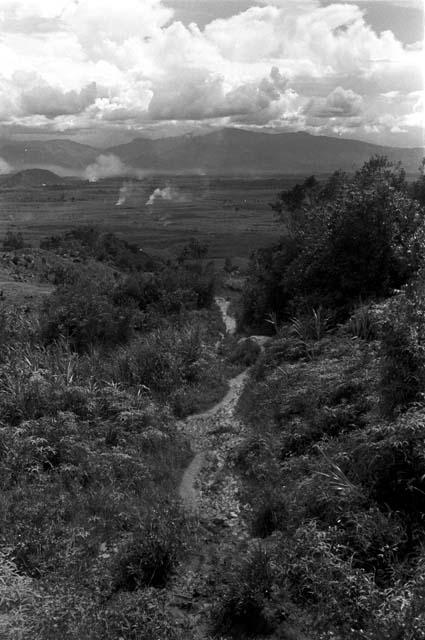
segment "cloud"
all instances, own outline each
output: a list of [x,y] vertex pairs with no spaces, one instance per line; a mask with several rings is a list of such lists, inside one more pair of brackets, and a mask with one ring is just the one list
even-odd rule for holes
[[357,116],[361,114],[363,107],[363,100],[361,96],[350,89],[346,90],[338,86],[325,98],[317,98],[312,100],[307,107],[306,112],[311,115],[320,118],[345,118]]
[[[382,121],[380,94],[396,90],[407,95],[422,88],[422,52],[418,46],[403,46],[389,30],[377,34],[368,24],[362,2],[328,3],[326,7],[318,0],[265,0],[247,8],[248,2],[233,1],[235,15],[210,21],[202,30],[195,24],[184,25],[176,20],[173,9],[160,0],[78,0],[1,0],[0,16],[2,75],[0,79],[0,126],[27,126],[43,131],[104,130],[132,129],[138,133],[146,128],[190,122],[197,127],[204,122],[214,125],[237,123],[249,126],[306,127],[313,120],[366,118],[368,123]],[[388,100],[385,104],[386,113],[409,124],[408,111],[394,113]],[[417,6],[416,0],[397,0],[402,6]]]
[[81,114],[85,109],[95,102],[97,95],[97,86],[94,82],[84,87],[79,91],[76,90],[64,91],[59,87],[51,86],[41,78],[29,88],[23,89],[20,98],[21,106],[22,110],[25,115],[43,115],[49,118],[54,118],[60,115]]
[[414,8],[423,11],[424,6],[423,4],[423,0],[345,0],[351,2],[355,2],[360,5],[364,3],[371,4],[369,5],[376,4],[384,4],[391,5],[408,8]]

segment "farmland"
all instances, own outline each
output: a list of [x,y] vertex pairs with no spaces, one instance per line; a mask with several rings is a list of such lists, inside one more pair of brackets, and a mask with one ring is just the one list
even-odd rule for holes
[[36,246],[41,238],[81,225],[96,226],[115,232],[149,250],[173,254],[193,235],[209,244],[211,258],[218,259],[226,257],[245,258],[255,249],[266,244],[276,236],[277,229],[274,215],[268,204],[280,190],[295,182],[294,178],[271,177],[263,178],[210,177],[200,176],[150,176],[140,180],[112,178],[91,182],[69,179],[61,183],[35,187],[0,187],[0,238],[9,228],[18,229],[24,233],[26,240]]

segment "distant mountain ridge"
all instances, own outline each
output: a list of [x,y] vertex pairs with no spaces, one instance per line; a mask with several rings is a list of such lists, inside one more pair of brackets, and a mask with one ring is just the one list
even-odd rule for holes
[[188,171],[203,171],[216,174],[255,173],[281,173],[290,174],[327,173],[339,169],[350,171],[359,167],[373,154],[386,155],[391,161],[401,161],[408,173],[417,173],[419,165],[424,153],[422,148],[402,148],[386,147],[360,141],[312,135],[307,133],[288,133],[272,134],[233,129],[224,129],[219,131],[200,136],[187,135],[175,138],[166,138],[153,140],[141,138],[126,144],[109,148],[108,152],[118,156],[125,163],[140,169],[175,172]]
[[26,168],[32,166],[57,166],[65,169],[78,170],[84,170],[88,164],[92,163],[101,152],[95,148],[68,140],[56,139],[51,140],[44,140],[28,141],[0,140],[0,156],[16,169]]
[[0,156],[16,170],[32,167],[58,168],[59,173],[73,172],[82,175],[85,168],[94,162],[99,155],[113,154],[129,167],[155,173],[198,173],[232,175],[261,174],[293,174],[298,175],[330,173],[337,169],[351,171],[362,165],[373,154],[386,155],[391,161],[401,161],[407,173],[416,174],[424,152],[423,148],[398,148],[381,146],[361,141],[312,135],[304,132],[275,134],[227,128],[203,135],[187,135],[158,139],[138,138],[129,143],[111,147],[105,150],[67,140],[52,140],[22,141],[0,140]]

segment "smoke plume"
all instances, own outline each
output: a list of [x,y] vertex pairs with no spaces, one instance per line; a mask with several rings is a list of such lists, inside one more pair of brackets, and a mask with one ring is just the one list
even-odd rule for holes
[[130,196],[133,191],[133,184],[130,180],[130,182],[124,182],[119,191],[119,195],[118,199],[116,203],[116,206],[121,206],[125,204],[128,197],[130,197]]
[[4,175],[12,172],[13,170],[12,166],[2,158],[0,156],[0,175]]
[[130,176],[138,178],[143,177],[144,172],[128,166],[120,160],[121,159],[113,154],[102,154],[97,157],[96,161],[88,166],[87,167],[84,172],[85,178],[91,182],[95,182],[101,179],[122,176]]
[[153,206],[157,199],[162,199],[167,201],[182,202],[187,202],[187,198],[182,194],[175,188],[171,186],[168,186],[162,189],[158,188],[155,189],[146,202],[146,206]]

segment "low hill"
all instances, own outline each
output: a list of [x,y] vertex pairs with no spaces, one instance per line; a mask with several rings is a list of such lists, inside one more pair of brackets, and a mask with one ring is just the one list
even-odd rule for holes
[[92,147],[74,142],[70,140],[60,140],[38,140],[32,141],[0,140],[0,156],[7,162],[14,167],[19,169],[34,166],[57,166],[67,169],[80,170],[84,169],[96,159],[100,152]]
[[423,154],[423,148],[397,148],[380,146],[360,141],[312,135],[303,132],[274,134],[254,132],[228,128],[201,136],[188,135],[154,140],[141,138],[126,144],[110,148],[108,152],[118,156],[123,162],[131,166],[152,171],[178,173],[203,171],[214,174],[267,174],[276,173],[295,174],[328,173],[340,169],[351,171],[361,166],[373,154],[386,155],[390,160],[402,162],[407,172],[416,174]]
[[0,188],[15,188],[28,187],[26,188],[42,187],[48,185],[64,184],[68,180],[52,172],[44,169],[28,169],[3,177],[0,181]]

